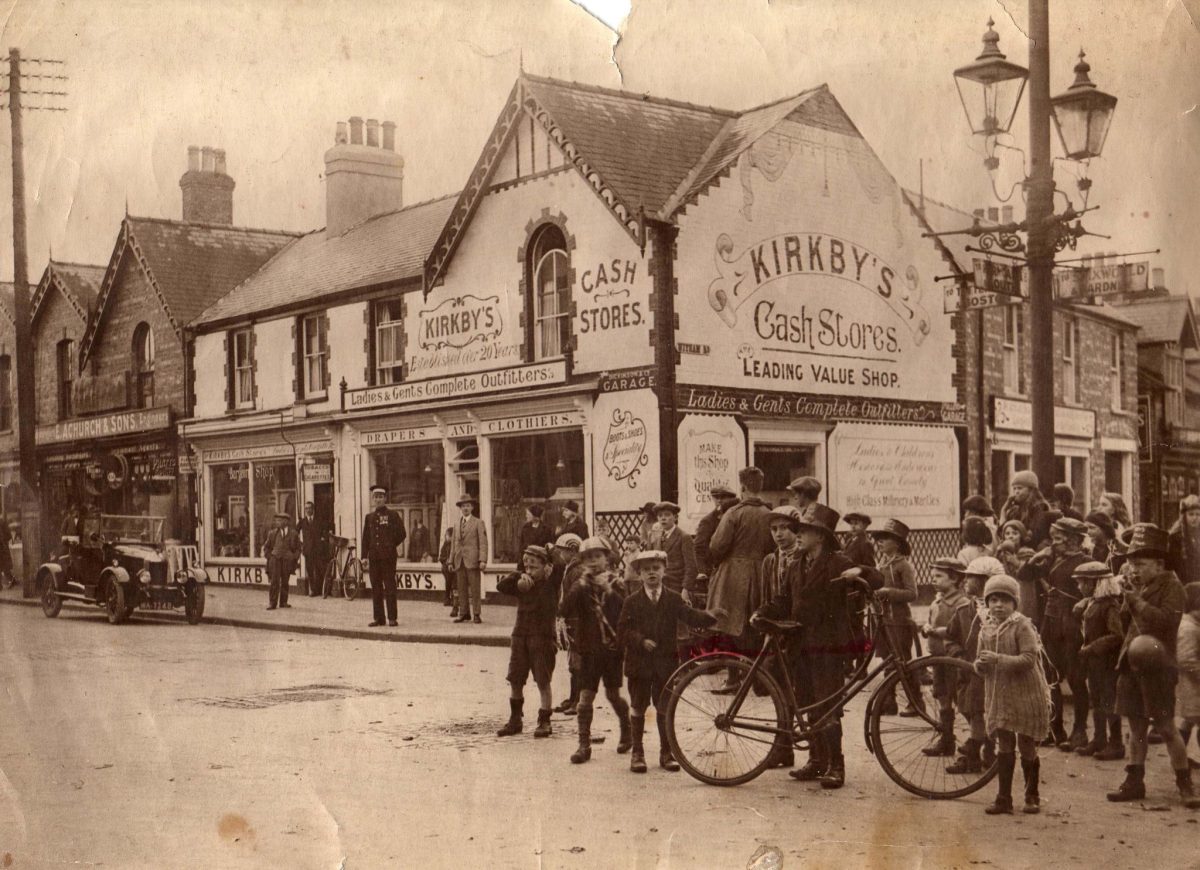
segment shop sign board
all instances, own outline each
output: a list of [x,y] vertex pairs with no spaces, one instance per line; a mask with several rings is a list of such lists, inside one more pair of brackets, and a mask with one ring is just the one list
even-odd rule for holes
[[600,393],[646,389],[652,389],[656,384],[656,369],[652,366],[645,366],[636,368],[602,372],[599,377],[598,388]]
[[482,371],[426,380],[407,381],[395,384],[350,390],[345,393],[347,411],[358,411],[512,390],[521,390],[560,383],[566,380],[565,360],[560,359],[551,361],[496,370]]
[[332,452],[333,444],[331,440],[298,443],[293,446],[286,444],[279,444],[226,448],[204,448],[203,453],[203,460],[208,464],[224,462],[276,458],[297,455],[307,455]]
[[736,493],[739,489],[738,472],[746,463],[746,444],[744,432],[734,417],[727,415],[688,414],[680,422],[677,435],[678,441],[680,503],[684,524],[694,530],[696,523],[714,508],[709,494],[714,485],[723,484]]
[[661,470],[659,454],[659,421],[657,396],[650,388],[599,394],[590,413],[593,478],[596,506],[603,511],[637,510],[648,501],[658,502],[661,498]]
[[1021,266],[987,259],[973,258],[972,263],[974,283],[976,289],[985,293],[997,294],[1012,297],[1027,296],[1027,286],[1024,271]]
[[412,427],[408,428],[365,432],[361,434],[360,442],[362,446],[367,447],[390,445],[421,441],[438,440],[441,436],[439,431],[425,427]]
[[582,413],[572,411],[570,412],[553,412],[479,421],[479,428],[482,433],[489,436],[544,431],[548,430],[582,426],[584,421]]
[[1150,261],[1140,261],[1131,263],[1114,264],[1061,270],[1055,272],[1053,278],[1055,298],[1060,299],[1109,295],[1123,293],[1147,292],[1149,288]]
[[74,441],[93,440],[167,428],[170,426],[170,407],[165,406],[96,417],[89,417],[60,421],[50,425],[40,426],[35,430],[35,439],[38,446]]
[[767,417],[832,423],[847,420],[919,424],[966,425],[965,407],[961,403],[885,400],[852,396],[830,396],[783,392],[731,389],[710,386],[678,385],[677,401],[681,410],[715,413],[735,413],[746,416]]
[[[1032,432],[1032,407],[1029,402],[993,397],[992,422],[994,428],[1015,431]],[[1060,407],[1056,406],[1054,410],[1055,435],[1092,440],[1095,434],[1095,412],[1087,409]]]
[[302,466],[302,478],[305,482],[312,483],[330,483],[333,481],[332,462],[319,462],[312,464]]
[[829,439],[829,491],[832,505],[841,513],[859,511],[878,519],[889,517],[898,519],[915,529],[955,528],[958,524],[959,463],[958,442],[953,430],[943,427],[911,427],[839,422]]

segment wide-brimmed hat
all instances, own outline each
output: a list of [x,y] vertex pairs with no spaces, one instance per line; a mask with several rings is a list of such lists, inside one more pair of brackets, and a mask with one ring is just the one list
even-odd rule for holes
[[873,519],[868,515],[862,512],[855,511],[846,514],[842,516],[842,520],[848,524],[852,522],[861,522],[869,526]]
[[737,493],[729,487],[723,484],[716,484],[710,488],[709,493],[711,498],[716,498],[720,497],[727,498],[737,498]]
[[582,555],[588,552],[597,551],[601,551],[607,554],[612,552],[611,546],[607,540],[599,536],[591,536],[581,542],[578,553]]
[[789,483],[787,488],[795,492],[809,493],[815,497],[821,493],[822,489],[822,485],[820,481],[814,477],[810,476],[802,476],[795,479]]
[[541,560],[545,563],[550,562],[550,557],[546,548],[538,545],[527,545],[523,551],[522,556],[531,555]]
[[787,522],[793,531],[797,531],[802,520],[802,516],[800,510],[793,505],[782,505],[772,508],[768,516],[769,523],[777,519],[781,519]]
[[664,511],[668,511],[673,513],[678,516],[680,514],[681,510],[680,506],[673,502],[667,501],[663,501],[654,505],[654,512],[656,515]]
[[460,507],[464,504],[470,504],[477,507],[479,503],[477,498],[468,494],[464,494],[459,497],[455,504],[455,505]]
[[880,529],[871,531],[870,535],[876,539],[887,537],[899,541],[901,553],[907,556],[911,554],[911,547],[908,541],[910,531],[908,526],[902,522],[893,518],[886,519]]
[[988,577],[1005,574],[1005,570],[1003,565],[1000,560],[992,556],[979,556],[972,560],[967,566],[964,573],[967,574]]
[[1166,558],[1169,550],[1169,533],[1150,523],[1137,523],[1130,528],[1129,535],[1127,557],[1132,558],[1140,556],[1145,556]]
[[630,565],[635,566],[642,562],[657,560],[665,563],[667,560],[667,554],[661,550],[641,550],[630,558]]
[[841,550],[841,543],[835,531],[840,518],[840,514],[828,506],[815,502],[805,508],[797,525],[798,531],[807,528],[812,528],[822,533],[832,550]]
[[555,548],[566,549],[573,549],[577,551],[581,546],[583,542],[579,536],[573,533],[564,533],[557,538],[553,545]]
[[962,509],[964,513],[968,511],[977,514],[990,517],[995,515],[992,506],[984,496],[979,494],[973,494],[964,500],[962,504]]
[[1020,587],[1017,580],[1006,574],[998,574],[989,578],[984,587],[983,598],[985,602],[994,594],[999,594],[1009,597],[1015,604],[1020,602]]
[[945,557],[934,560],[930,565],[931,569],[937,569],[948,573],[965,574],[967,570],[967,566],[959,559],[955,557]]
[[1088,530],[1085,522],[1071,517],[1063,516],[1058,519],[1051,525],[1051,529],[1057,530],[1063,534],[1080,537],[1086,536]]

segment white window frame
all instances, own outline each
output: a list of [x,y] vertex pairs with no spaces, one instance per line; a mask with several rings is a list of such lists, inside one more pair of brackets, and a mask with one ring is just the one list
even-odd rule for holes
[[328,352],[328,345],[324,312],[302,316],[300,333],[302,360],[302,386],[304,399],[323,398],[327,397],[326,370],[326,359]]
[[1062,398],[1065,404],[1080,405],[1079,386],[1079,373],[1077,365],[1078,351],[1079,325],[1078,317],[1065,317],[1064,322],[1062,351],[1063,375]]
[[232,348],[231,352],[233,405],[235,409],[250,408],[254,407],[254,388],[253,330],[249,328],[234,331],[231,335]]
[[1003,364],[1003,379],[1005,392],[1010,395],[1022,396],[1026,394],[1022,384],[1021,369],[1022,340],[1023,336],[1023,311],[1020,305],[1002,306],[1004,313],[1004,332],[1002,344]]
[[[398,298],[393,299],[374,301],[375,344],[375,385],[386,385],[400,382],[403,378],[402,371],[403,360],[400,355],[403,342],[404,324],[402,316],[402,301]],[[385,345],[385,337],[392,348],[392,355],[385,361],[382,350]],[[396,306],[396,315],[393,319],[388,308]],[[384,319],[385,313],[388,319]]]
[[[534,314],[532,327],[534,331],[533,354],[535,360],[546,360],[562,358],[565,354],[570,338],[570,286],[568,282],[570,266],[570,258],[566,249],[557,247],[546,251],[533,266],[531,277]],[[550,277],[554,291],[546,298],[553,299],[557,310],[560,292],[560,276],[567,295],[564,310],[547,313],[543,310],[542,275],[545,268],[553,270]],[[545,331],[548,326],[552,328],[550,332],[558,346],[547,350],[544,339]],[[561,324],[565,321],[568,326],[564,331]],[[562,275],[557,271],[561,267]]]
[[1123,410],[1124,384],[1124,335],[1119,332],[1114,332],[1111,338],[1110,347],[1110,409],[1117,411]]

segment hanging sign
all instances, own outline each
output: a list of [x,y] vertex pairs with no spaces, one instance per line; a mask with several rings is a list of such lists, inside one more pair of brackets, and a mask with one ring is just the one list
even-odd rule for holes
[[1150,266],[1148,260],[1138,262],[1067,269],[1054,273],[1054,296],[1061,299],[1148,291]]

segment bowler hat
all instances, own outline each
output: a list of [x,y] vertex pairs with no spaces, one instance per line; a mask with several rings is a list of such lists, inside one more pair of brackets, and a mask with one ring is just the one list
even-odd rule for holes
[[771,509],[769,516],[769,521],[772,522],[777,519],[782,519],[787,522],[793,531],[797,531],[802,518],[800,510],[793,505],[781,505]]
[[536,545],[527,545],[523,551],[522,556],[531,555],[546,563],[550,562],[550,558],[546,548]]
[[642,550],[633,556],[630,561],[631,567],[645,561],[657,560],[665,563],[667,560],[667,555],[664,551],[658,550]]
[[840,550],[841,544],[835,530],[840,519],[840,514],[828,506],[814,502],[807,506],[801,515],[796,527],[800,530],[807,528],[814,529],[822,533],[831,549]]
[[274,515],[276,519],[292,520],[292,518],[290,514],[283,512],[278,512]]
[[818,496],[822,490],[822,483],[814,477],[810,476],[802,476],[792,481],[788,486],[788,489],[797,492],[808,494],[814,497]]
[[843,515],[842,520],[848,524],[857,521],[869,526],[873,519],[868,515],[861,512],[851,512]]
[[666,511],[671,512],[677,515],[682,511],[679,505],[669,501],[663,501],[658,503],[654,507],[654,513],[656,514]]
[[476,498],[468,494],[464,494],[459,497],[455,504],[460,507],[465,504],[470,504],[477,507],[479,503]]
[[1169,533],[1150,523],[1137,523],[1131,527],[1129,535],[1127,557],[1132,558],[1143,556],[1166,558],[1168,554],[1169,544]]
[[991,505],[983,495],[977,494],[973,494],[964,500],[962,504],[962,509],[964,513],[969,512],[985,516],[994,516],[994,511]]
[[710,488],[709,493],[712,498],[736,498],[737,494],[729,487],[723,484],[716,484]]
[[885,520],[882,528],[871,532],[871,536],[876,539],[884,537],[889,537],[899,541],[901,553],[906,556],[911,554],[911,547],[908,541],[910,531],[906,524],[898,520],[890,518]]

